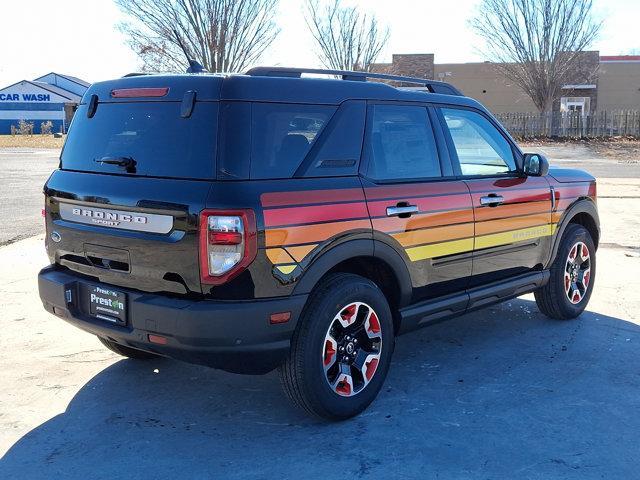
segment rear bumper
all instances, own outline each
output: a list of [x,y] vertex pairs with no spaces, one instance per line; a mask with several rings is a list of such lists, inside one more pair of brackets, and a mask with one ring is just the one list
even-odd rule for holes
[[[82,287],[86,285],[102,285],[51,265],[43,270],[38,275],[39,294],[45,309],[51,313],[84,330],[124,345],[192,363],[205,365],[233,372],[254,374],[265,373],[277,367],[289,352],[291,336],[308,295],[297,295],[274,299],[243,301],[186,300],[159,294],[150,294],[108,285],[103,286],[126,293],[127,299],[127,326],[119,326],[89,315],[88,298],[81,298]],[[273,325],[269,323],[270,313],[291,311],[291,318],[287,323]],[[161,345],[149,342],[149,334],[166,337],[166,345]]]

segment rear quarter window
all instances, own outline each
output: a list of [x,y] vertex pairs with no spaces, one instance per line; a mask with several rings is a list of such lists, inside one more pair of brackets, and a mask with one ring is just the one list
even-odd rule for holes
[[251,110],[251,145],[250,178],[255,179],[265,179],[288,178],[292,176],[308,153],[317,138],[336,110],[335,106],[313,105],[285,104],[253,103]]

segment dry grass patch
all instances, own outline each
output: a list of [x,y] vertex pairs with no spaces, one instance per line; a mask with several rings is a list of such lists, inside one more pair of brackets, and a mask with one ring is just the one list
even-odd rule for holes
[[65,134],[60,138],[56,138],[52,135],[43,135],[35,134],[33,135],[0,135],[0,148],[15,147],[40,148],[60,148],[63,146],[66,136]]

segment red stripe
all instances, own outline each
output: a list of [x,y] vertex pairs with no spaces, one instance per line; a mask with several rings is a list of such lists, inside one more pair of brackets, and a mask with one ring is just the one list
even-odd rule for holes
[[457,181],[455,182],[444,182],[417,184],[408,184],[389,186],[367,187],[365,191],[368,201],[385,198],[412,197],[417,197],[435,195],[443,195],[463,193],[469,193],[466,185],[462,182]]
[[469,187],[472,193],[477,193],[490,191],[494,191],[497,193],[506,188],[515,190],[518,188],[527,189],[544,188],[549,189],[549,185],[546,179],[539,177],[528,177],[524,178],[520,177],[514,178],[506,178],[494,180],[468,180]]
[[559,194],[560,199],[572,197],[586,196],[590,196],[591,192],[595,190],[595,184],[591,184],[589,185],[585,184],[580,186],[558,186],[554,187]]
[[276,192],[263,193],[260,198],[263,207],[271,207],[295,205],[301,205],[317,203],[328,203],[347,202],[364,201],[364,195],[362,189],[352,188],[345,189],[322,190],[308,191]]
[[306,224],[311,223],[343,220],[361,218],[368,218],[368,213],[364,202],[340,204],[285,208],[265,210],[264,215],[265,227]]
[[404,197],[399,199],[383,200],[368,203],[370,213],[372,217],[381,217],[386,216],[386,207],[395,207],[398,202],[407,202],[418,207],[419,212],[427,212],[437,210],[458,210],[471,207],[471,202],[468,193],[460,194],[432,197],[412,198]]
[[[496,190],[495,193],[503,197],[504,201],[504,204],[515,203],[533,202],[542,201],[551,201],[551,194],[548,188],[545,190],[517,190],[513,191],[507,190]],[[480,204],[480,199],[488,193],[474,193],[472,196],[474,205],[479,206]]]

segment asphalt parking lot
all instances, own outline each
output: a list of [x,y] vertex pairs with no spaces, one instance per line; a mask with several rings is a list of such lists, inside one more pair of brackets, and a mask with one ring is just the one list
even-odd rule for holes
[[[385,389],[363,416],[334,425],[309,419],[289,406],[273,373],[263,376],[240,376],[168,360],[126,361],[104,349],[94,337],[79,331],[43,311],[37,298],[36,273],[46,263],[41,234],[0,248],[4,330],[0,342],[0,479],[69,479],[280,478],[638,478],[640,396],[640,172],[622,176],[638,166],[613,163],[602,167],[599,188],[603,234],[594,294],[588,309],[577,321],[557,322],[542,317],[530,295],[399,338]],[[557,163],[570,164],[575,160],[567,158]]]
[[0,148],[0,218],[3,224],[0,230],[0,246],[41,233],[43,229],[43,221],[41,215],[41,210],[44,206],[42,188],[50,174],[58,165],[59,150],[47,149],[7,148]]

